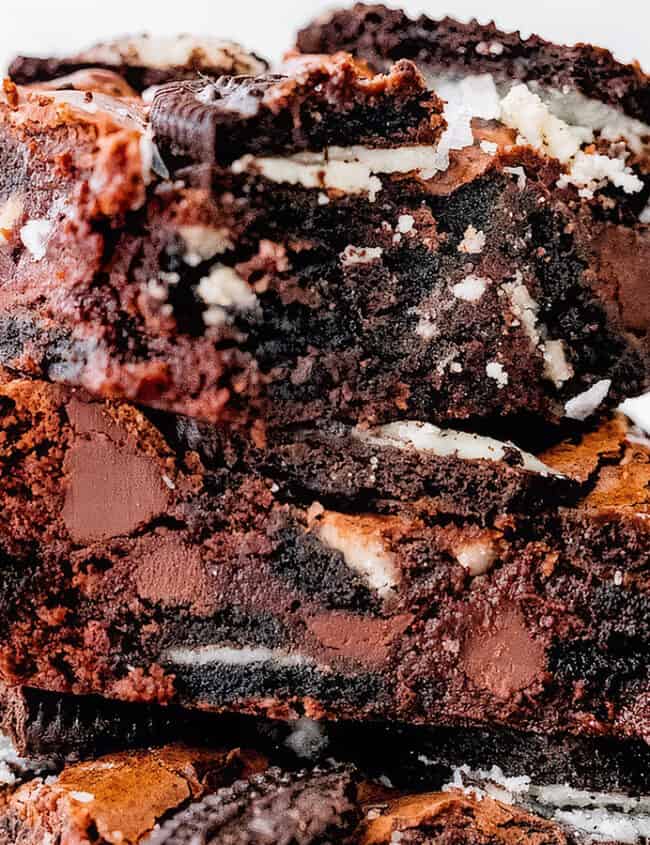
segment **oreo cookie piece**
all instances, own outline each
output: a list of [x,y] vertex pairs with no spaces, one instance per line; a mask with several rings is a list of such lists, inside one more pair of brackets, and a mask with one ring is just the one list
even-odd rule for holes
[[150,118],[156,138],[161,147],[203,163],[227,164],[246,154],[272,154],[322,149],[329,146],[366,145],[381,147],[406,143],[433,144],[445,125],[439,114],[443,105],[435,95],[427,91],[423,77],[411,62],[401,61],[383,75],[372,75],[350,57],[341,54],[333,57],[309,57],[292,60],[288,70],[291,75],[223,76],[216,80],[202,79],[169,83],[156,92]]
[[164,824],[146,840],[146,845],[192,845],[199,842],[205,845],[261,845],[265,843],[292,843],[299,845],[341,840],[353,831],[362,816],[356,798],[357,775],[351,766],[292,773],[273,768],[246,781],[238,781],[182,811]]

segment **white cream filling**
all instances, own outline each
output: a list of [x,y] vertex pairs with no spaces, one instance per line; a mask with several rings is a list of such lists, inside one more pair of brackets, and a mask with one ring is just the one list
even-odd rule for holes
[[491,280],[471,274],[452,287],[452,293],[454,297],[469,302],[476,302],[480,300],[485,292]]
[[[498,765],[488,770],[472,771],[467,765],[454,769],[452,781],[443,787],[443,791],[458,789],[480,801],[487,796],[506,804],[520,807],[571,828],[595,842],[609,840],[632,845],[650,836],[650,796],[631,797],[622,793],[607,793],[577,789],[565,784],[535,785],[528,776],[507,777]],[[422,762],[430,763],[425,757]]]
[[212,67],[222,68],[226,71],[235,70],[239,73],[261,74],[265,69],[264,64],[244,50],[239,44],[212,37],[185,34],[176,36],[156,36],[142,35],[96,45],[78,55],[79,61],[112,65],[123,64],[161,69],[187,65],[191,63],[203,68]]
[[233,173],[256,172],[273,182],[297,185],[312,189],[326,189],[337,190],[347,194],[367,193],[370,200],[374,200],[383,187],[381,181],[376,174],[404,173],[415,172],[423,178],[429,178],[440,170],[446,169],[447,164],[435,147],[428,145],[412,145],[385,149],[377,149],[360,146],[342,147],[332,146],[321,152],[304,152],[285,157],[259,157],[247,155],[234,162],[232,166]]
[[458,561],[469,573],[473,577],[487,573],[492,567],[497,557],[497,552],[493,542],[489,539],[478,539],[456,547],[454,553]]
[[12,767],[15,766],[21,767],[25,763],[18,755],[11,740],[7,736],[0,734],[0,785],[13,785],[16,780]]
[[508,373],[500,362],[493,361],[486,364],[486,375],[490,378],[496,381],[500,388],[507,386],[509,379]]
[[640,396],[626,399],[620,406],[619,410],[624,414],[640,429],[650,436],[650,392]]
[[366,431],[358,429],[352,429],[353,436],[374,445],[395,447],[403,449],[410,448],[425,452],[429,451],[440,457],[455,457],[468,460],[485,460],[497,462],[504,460],[506,448],[514,449],[521,457],[524,469],[547,476],[551,475],[562,477],[562,475],[535,457],[509,442],[504,442],[485,436],[452,430],[444,430],[431,424],[414,421],[393,423]]
[[[438,146],[442,156],[446,151],[472,145],[471,121],[473,117],[500,120],[518,132],[521,141],[531,144],[569,167],[569,173],[562,177],[560,185],[574,184],[587,197],[610,181],[628,193],[639,192],[644,185],[621,158],[584,154],[582,147],[593,142],[596,134],[608,141],[624,140],[631,151],[638,154],[648,150],[650,126],[625,114],[613,106],[589,98],[577,91],[567,88],[560,90],[541,86],[533,81],[525,84],[512,81],[497,84],[490,74],[474,75],[463,76],[430,75],[426,81],[446,103],[444,113],[449,125]],[[485,152],[494,153],[498,150],[495,143],[483,141],[480,145]]]
[[610,182],[630,194],[643,190],[643,183],[625,163],[624,159],[595,154],[587,154],[582,151],[582,146],[594,142],[594,131],[590,126],[570,125],[556,116],[537,94],[533,93],[527,85],[520,84],[513,86],[501,103],[501,120],[508,126],[517,130],[521,140],[555,158],[568,167],[568,173],[560,178],[558,185],[562,187],[572,184],[581,189],[584,196],[593,196],[593,192]]
[[299,654],[290,654],[277,649],[271,649],[264,647],[235,647],[215,645],[205,645],[194,648],[184,647],[171,648],[164,653],[163,658],[165,662],[183,666],[203,666],[217,663],[232,666],[240,666],[264,663],[272,663],[276,666],[285,667],[295,667],[314,663],[311,657]]
[[486,237],[484,232],[476,229],[473,225],[469,225],[465,231],[464,236],[458,247],[458,251],[462,253],[472,255],[481,253],[486,245]]
[[17,195],[11,195],[5,202],[0,209],[0,242],[7,242],[7,237],[2,230],[12,231],[15,225],[21,217],[23,212],[23,202],[21,197]]
[[593,414],[603,402],[607,396],[611,387],[611,379],[605,379],[597,382],[588,389],[565,403],[565,415],[567,418],[579,421],[583,421]]
[[330,548],[341,553],[347,566],[362,576],[366,583],[383,598],[388,597],[400,582],[400,573],[393,556],[387,549],[379,531],[369,533],[361,524],[357,527],[355,518],[326,511],[315,527],[315,532],[321,541]]
[[383,249],[379,247],[361,247],[352,245],[348,245],[343,252],[339,256],[342,263],[347,266],[366,264],[381,259],[383,253]]

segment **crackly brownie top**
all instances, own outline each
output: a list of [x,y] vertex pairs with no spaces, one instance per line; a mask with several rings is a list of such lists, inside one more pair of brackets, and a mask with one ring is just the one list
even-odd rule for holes
[[512,79],[524,82],[535,81],[542,85],[562,90],[566,85],[586,96],[617,107],[633,118],[650,123],[650,79],[637,64],[619,64],[608,50],[586,44],[563,46],[551,43],[534,34],[525,40],[518,32],[500,31],[493,22],[484,25],[475,20],[463,23],[448,17],[437,20],[424,15],[412,20],[403,10],[359,3],[353,7],[316,20],[299,33],[297,43],[299,49],[306,53],[346,50],[380,68],[398,59],[407,58],[436,73],[480,74],[489,73],[500,79]]
[[267,66],[266,61],[246,51],[238,44],[217,38],[182,35],[171,37],[157,37],[142,35],[99,44],[66,58],[17,56],[11,63],[8,73],[15,83],[25,85],[42,83],[90,69],[101,69],[115,71],[136,91],[142,91],[151,86],[182,78],[194,79],[199,72],[213,75],[228,74],[262,74]]
[[444,128],[441,100],[427,90],[423,77],[411,62],[401,60],[385,74],[375,75],[344,53],[332,57],[320,56],[297,58],[287,65],[287,75],[241,76],[223,76],[216,80],[204,79],[169,83],[156,92],[151,112],[151,120],[156,138],[161,145],[200,161],[229,162],[245,154],[270,154],[322,149],[327,146],[357,144],[384,147],[406,144],[433,144]]

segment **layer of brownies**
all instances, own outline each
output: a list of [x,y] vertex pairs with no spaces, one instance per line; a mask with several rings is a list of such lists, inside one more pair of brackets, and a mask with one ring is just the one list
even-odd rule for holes
[[[113,698],[284,716],[304,715],[435,724],[504,724],[521,729],[644,738],[650,737],[647,579],[650,452],[619,417],[539,458],[498,442],[410,422],[371,433],[371,452],[350,453],[350,472],[367,460],[381,487],[373,494],[370,474],[362,491],[352,485],[329,501],[313,492],[326,451],[296,452],[293,468],[282,475],[250,469],[222,449],[197,451],[195,443],[166,440],[165,430],[131,406],[97,402],[62,387],[18,379],[2,387],[2,568],[0,669],[5,680],[62,692],[99,693]],[[449,455],[449,478],[443,496],[426,487],[427,471],[437,457]],[[513,493],[535,489],[534,498],[490,496],[485,478],[498,487],[505,478]],[[475,509],[462,505],[475,491],[481,497]],[[378,468],[397,457],[395,475]],[[409,489],[404,467],[415,479]]]
[[0,686],[0,732],[10,740],[14,749],[5,760],[5,780],[25,780],[27,776],[51,773],[62,765],[132,748],[159,747],[172,743],[212,747],[218,746],[226,736],[233,747],[255,748],[281,765],[295,768],[297,761],[325,762],[328,758],[354,764],[374,778],[386,778],[402,791],[439,791],[459,773],[500,771],[504,779],[540,785],[567,784],[572,790],[635,796],[650,794],[650,746],[642,740],[617,740],[611,738],[532,733],[503,728],[409,726],[397,723],[294,720],[268,720],[234,714],[219,714],[174,706],[115,701],[93,696],[59,694],[33,688]]
[[[0,107],[4,244],[0,244],[0,362],[18,371],[80,386],[102,396],[126,398],[204,419],[228,421],[251,428],[259,441],[265,424],[287,426],[317,419],[376,425],[401,418],[431,421],[466,420],[487,432],[500,425],[511,436],[531,418],[556,423],[584,417],[648,386],[648,316],[639,293],[650,237],[626,224],[602,221],[600,183],[592,200],[580,197],[576,184],[559,185],[563,167],[550,151],[521,143],[516,129],[494,120],[444,122],[442,105],[410,62],[403,61],[379,77],[341,55],[292,60],[285,75],[169,83],[155,92],[150,121],[139,104],[85,91],[30,91],[7,85]],[[604,192],[625,217],[628,202],[644,196],[640,177],[627,168]]]
[[352,845],[378,845],[399,842],[480,845],[544,845],[592,842],[643,842],[649,833],[645,798],[574,790],[566,785],[537,785],[524,778],[506,778],[498,768],[476,773],[464,767],[438,791],[403,792],[394,788],[386,778],[372,779],[354,765],[334,764],[297,770],[276,768],[256,751],[211,751],[170,744],[157,750],[120,753],[65,767],[55,776],[34,779],[3,792],[0,801],[0,842],[7,845],[39,845],[57,840],[69,845],[136,845],[175,845],[231,843],[258,845],[265,843],[348,843]]

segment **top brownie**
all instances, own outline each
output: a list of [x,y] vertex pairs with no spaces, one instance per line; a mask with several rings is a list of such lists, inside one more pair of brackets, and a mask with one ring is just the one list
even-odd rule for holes
[[200,73],[217,76],[223,74],[259,74],[267,69],[266,61],[244,50],[239,44],[216,38],[185,35],[169,38],[142,35],[99,44],[66,58],[17,56],[9,66],[9,76],[19,85],[40,84],[88,71],[99,69],[116,72],[137,92],[177,79],[193,79]]
[[434,19],[424,14],[413,20],[401,9],[390,9],[383,5],[357,4],[350,8],[326,15],[307,26],[298,35],[297,46],[303,53],[328,53],[345,50],[369,62],[371,66],[379,69],[401,58],[411,59],[429,72],[458,75],[491,74],[501,81],[515,80],[561,90],[566,95],[573,89],[588,98],[614,106],[630,116],[646,123],[650,122],[650,80],[637,64],[625,65],[617,62],[609,50],[587,44],[568,46],[556,45],[533,34],[525,40],[518,32],[503,32],[492,22],[484,25],[475,20],[464,23],[449,17]]
[[630,220],[648,192],[640,163],[580,151],[604,171],[581,184],[549,147],[528,144],[511,124],[494,118],[453,117],[408,59],[377,75],[345,54],[293,58],[282,74],[173,81],[156,89],[151,110],[139,100],[88,90],[89,79],[62,82],[66,90],[52,90],[52,81],[34,82],[29,90],[6,83],[0,107],[0,224],[0,363],[12,370],[84,387],[95,395],[130,399],[186,415],[253,428],[262,440],[264,427],[334,422],[377,425],[400,419],[458,423],[518,441],[540,427],[583,419],[648,385],[650,307],[644,294],[650,234]]

